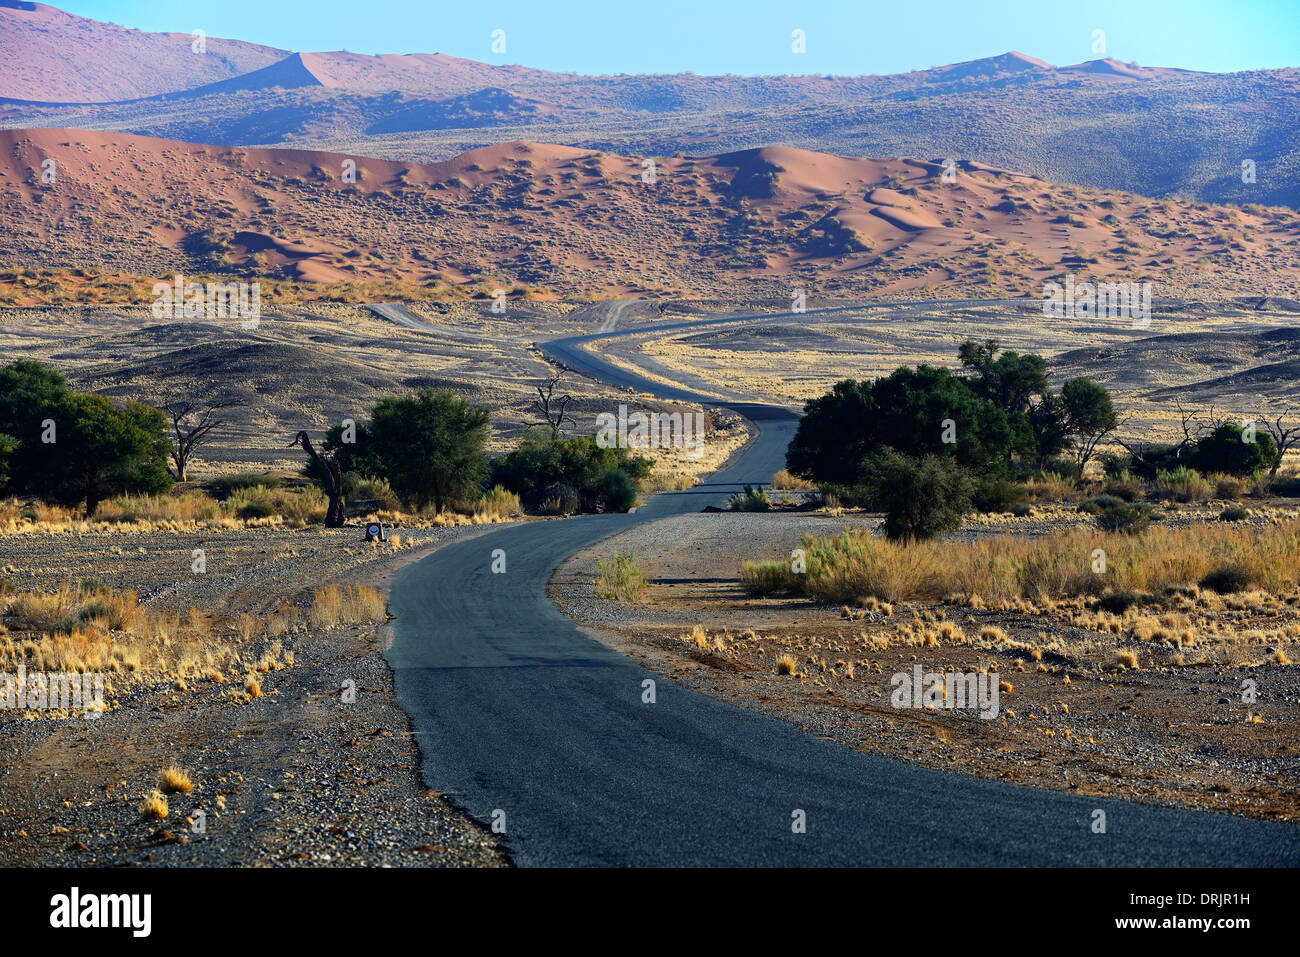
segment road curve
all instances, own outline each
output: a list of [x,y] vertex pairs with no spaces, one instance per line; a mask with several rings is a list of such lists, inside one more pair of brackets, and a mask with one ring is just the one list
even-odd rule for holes
[[[658,495],[634,514],[588,516],[504,527],[440,549],[397,573],[392,584],[393,642],[386,656],[395,672],[398,700],[412,720],[427,786],[445,793],[481,822],[502,826],[514,862],[528,866],[810,865],[963,866],[1294,866],[1300,862],[1300,827],[1021,787],[967,775],[939,772],[850,750],[779,721],[679,687],[583,634],[546,599],[546,584],[561,560],[588,545],[638,523],[722,503],[744,484],[765,482],[780,466],[797,421],[788,409],[712,399],[668,388],[606,363],[580,347],[599,333],[542,344],[554,359],[610,383],[676,399],[736,407],[756,421],[760,435],[736,463],[692,490]],[[1106,811],[1106,833],[1093,833],[1094,810]],[[505,553],[505,574],[491,571],[496,549]],[[655,682],[655,703],[642,701],[647,680]],[[767,315],[726,320],[735,322],[790,318]],[[792,826],[800,810],[807,827],[801,834]]]

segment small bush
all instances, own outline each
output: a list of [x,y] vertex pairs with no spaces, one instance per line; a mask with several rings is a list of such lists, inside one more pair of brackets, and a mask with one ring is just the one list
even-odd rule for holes
[[1078,512],[1097,516],[1110,509],[1122,508],[1126,505],[1126,500],[1110,494],[1103,494],[1085,501],[1078,506]]
[[1048,471],[1027,480],[1024,487],[1029,500],[1036,502],[1057,501],[1068,501],[1077,499],[1078,493],[1076,478],[1053,471]]
[[1140,604],[1141,598],[1132,591],[1122,590],[1108,593],[1100,598],[1098,606],[1101,610],[1117,615],[1122,615],[1131,608]]
[[728,505],[732,510],[748,512],[769,510],[771,506],[770,501],[765,491],[760,487],[745,485],[743,492],[733,494]]
[[1185,466],[1180,466],[1170,471],[1158,471],[1156,479],[1156,491],[1159,496],[1185,503],[1205,501],[1212,495],[1213,489],[1210,483],[1196,470]]
[[949,459],[936,456],[914,459],[889,450],[867,458],[863,466],[865,483],[876,506],[885,512],[884,532],[890,540],[923,540],[954,531],[960,527],[964,514],[970,510],[973,483],[966,471]]
[[644,573],[635,560],[635,552],[630,552],[625,555],[614,552],[608,562],[598,559],[598,571],[595,582],[597,597],[635,603],[640,599],[646,585],[646,581]]
[[259,501],[252,501],[244,504],[239,507],[236,512],[237,517],[244,520],[267,518],[274,514],[274,511],[270,505],[265,502]]
[[1214,486],[1214,497],[1235,502],[1243,497],[1247,488],[1247,483],[1244,478],[1226,473],[1219,473],[1208,477]]
[[1148,528],[1152,519],[1152,509],[1145,505],[1133,505],[1122,503],[1102,508],[1096,517],[1097,524],[1102,530],[1134,535],[1139,534]]
[[1219,567],[1206,575],[1199,582],[1200,586],[1220,594],[1229,594],[1243,591],[1249,586],[1250,580],[1246,571],[1236,564],[1228,564]]
[[1104,493],[1124,500],[1128,502],[1133,502],[1143,497],[1145,493],[1145,484],[1126,469],[1112,477],[1103,486]]
[[504,520],[517,517],[522,514],[522,506],[518,495],[505,489],[498,484],[489,492],[483,495],[474,506],[473,513],[477,517],[499,520]]
[[972,496],[972,503],[977,510],[983,513],[1004,513],[1013,512],[1016,507],[1026,503],[1029,495],[1028,490],[1022,485],[997,476],[987,476],[976,483]]
[[637,494],[636,486],[631,477],[621,469],[611,469],[602,476],[597,487],[601,509],[606,512],[623,513],[628,511],[636,504]]
[[1243,521],[1249,517],[1249,510],[1243,506],[1237,505],[1233,505],[1224,508],[1220,513],[1218,517],[1220,521],[1226,521],[1230,522]]
[[1285,476],[1278,476],[1271,481],[1269,488],[1272,494],[1284,497],[1300,497],[1300,475],[1289,475]]

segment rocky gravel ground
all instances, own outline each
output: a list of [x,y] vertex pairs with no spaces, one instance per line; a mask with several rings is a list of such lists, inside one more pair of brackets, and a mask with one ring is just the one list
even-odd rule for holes
[[[116,685],[113,706],[99,718],[58,718],[27,712],[0,711],[0,864],[51,866],[134,865],[309,866],[500,866],[508,862],[491,834],[421,782],[418,751],[381,654],[388,629],[383,623],[295,631],[282,638],[290,664],[259,675],[261,697],[232,696],[229,683],[195,680],[180,690],[166,677]],[[363,545],[360,530],[217,529],[165,532],[112,528],[79,535],[19,535],[0,541],[11,588],[49,588],[92,575],[118,589],[135,587],[148,603],[259,613],[286,597],[301,602],[313,587],[333,579],[381,585],[396,566],[482,528],[466,527],[399,530],[403,547]],[[193,788],[169,796],[166,818],[145,821],[140,812],[141,796],[156,786],[161,768],[174,764],[188,772]],[[206,574],[191,574],[190,554],[198,546],[209,554]]]

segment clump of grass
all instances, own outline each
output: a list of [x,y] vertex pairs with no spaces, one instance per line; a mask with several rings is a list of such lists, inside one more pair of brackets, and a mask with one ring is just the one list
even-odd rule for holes
[[329,628],[342,624],[364,624],[383,620],[388,616],[385,595],[374,587],[352,584],[341,587],[337,581],[314,590],[312,603],[308,612],[309,622],[317,628]]
[[[1078,597],[1124,591],[1158,595],[1195,586],[1226,566],[1239,568],[1246,587],[1255,587],[1275,595],[1288,593],[1300,584],[1300,519],[1283,519],[1265,526],[1222,523],[1153,527],[1140,537],[1081,528],[1058,530],[1035,538],[1002,534],[973,541],[936,540],[906,544],[888,541],[858,527],[833,536],[804,539],[808,570],[796,582],[806,596],[833,604],[854,604],[861,596],[874,595],[889,601],[957,599],[984,604],[1027,599]],[[1106,554],[1106,570],[1103,575],[1092,572],[1092,554],[1100,547]]]
[[815,483],[795,476],[786,469],[781,469],[774,474],[771,481],[771,487],[775,490],[808,491],[817,488]]
[[765,491],[760,487],[745,485],[743,492],[733,494],[730,499],[729,504],[730,509],[734,511],[768,511],[771,507],[771,503]]
[[472,514],[476,521],[503,521],[523,515],[523,510],[518,495],[508,491],[498,484],[489,492],[483,495],[474,506]]
[[646,579],[643,571],[636,561],[634,552],[623,554],[614,552],[608,561],[598,559],[598,570],[595,581],[595,589],[598,597],[633,603],[639,600],[646,586]]
[[776,659],[776,673],[779,675],[794,675],[797,667],[797,660],[791,655],[787,653],[780,656]]
[[167,798],[160,790],[154,789],[145,794],[138,809],[143,820],[162,820],[166,818],[169,812],[169,808]]
[[681,639],[699,648],[706,649],[710,648],[710,640],[707,632],[701,625],[696,624],[689,633],[682,635]]
[[1079,496],[1076,480],[1072,477],[1055,472],[1047,472],[1040,475],[1032,477],[1024,483],[1023,490],[1029,501],[1037,503],[1042,502],[1069,501],[1077,500]]
[[746,561],[742,562],[740,576],[742,586],[748,594],[756,596],[766,596],[794,586],[794,576],[786,562],[778,560],[774,561]]
[[187,773],[176,765],[169,765],[160,771],[158,787],[164,794],[187,793],[193,789],[193,782]]
[[251,698],[258,698],[262,697],[263,693],[259,682],[255,675],[250,673],[246,676],[244,684],[244,692]]
[[1116,660],[1118,665],[1130,670],[1137,670],[1139,667],[1139,661],[1136,653],[1128,649],[1121,649],[1117,654]]
[[1104,493],[1131,503],[1144,496],[1146,490],[1145,485],[1140,479],[1135,477],[1127,470],[1123,470],[1105,483],[1103,487]]
[[268,473],[235,473],[215,477],[207,483],[208,487],[220,494],[228,495],[233,492],[257,488],[270,489],[278,486],[281,481],[279,477]]
[[1162,497],[1185,503],[1206,501],[1212,494],[1215,488],[1197,470],[1183,466],[1168,471],[1158,470],[1155,486],[1157,494]]
[[1225,500],[1234,501],[1241,499],[1247,490],[1247,481],[1241,477],[1225,473],[1216,473],[1208,476],[1208,481],[1214,484],[1214,497]]
[[1223,509],[1220,513],[1218,517],[1220,521],[1229,522],[1234,522],[1243,521],[1249,518],[1249,511],[1246,507],[1239,505],[1231,505]]

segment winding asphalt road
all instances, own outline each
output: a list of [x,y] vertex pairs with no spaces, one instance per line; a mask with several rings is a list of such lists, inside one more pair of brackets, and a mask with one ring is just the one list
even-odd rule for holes
[[[798,420],[786,409],[704,397],[660,385],[608,364],[581,347],[595,338],[637,331],[624,330],[554,341],[541,345],[557,361],[613,384],[676,399],[735,407],[757,423],[759,436],[736,464],[686,492],[660,494],[633,514],[588,516],[505,527],[441,549],[398,572],[393,583],[394,640],[387,657],[395,671],[398,699],[413,723],[427,785],[446,794],[484,824],[498,824],[516,864],[536,866],[800,865],[977,866],[1294,866],[1300,863],[1300,827],[1031,789],[961,774],[937,772],[851,750],[779,721],[679,687],[581,633],[547,600],[546,583],[566,556],[632,525],[721,503],[745,484],[765,483],[779,467]],[[654,327],[782,319],[769,315]],[[1106,812],[1106,833],[1093,833],[1095,809]],[[493,573],[494,554],[504,553],[506,571]],[[644,703],[646,681],[654,681],[655,703]]]

